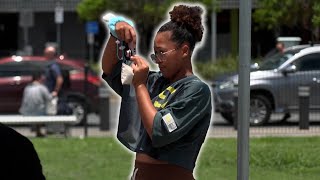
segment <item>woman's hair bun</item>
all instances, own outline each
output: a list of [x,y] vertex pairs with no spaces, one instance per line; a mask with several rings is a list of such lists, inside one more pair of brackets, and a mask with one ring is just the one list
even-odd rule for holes
[[202,38],[204,29],[202,25],[201,16],[201,15],[203,12],[203,11],[199,6],[195,6],[191,7],[184,5],[177,5],[179,6],[174,6],[173,10],[169,12],[170,16],[172,22],[176,23],[181,26],[184,26],[194,35],[196,42],[200,42]]

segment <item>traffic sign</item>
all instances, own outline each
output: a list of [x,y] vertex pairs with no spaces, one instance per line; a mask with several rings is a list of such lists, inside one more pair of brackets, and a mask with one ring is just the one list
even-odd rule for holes
[[90,21],[86,23],[86,32],[89,34],[97,34],[99,31],[98,22],[96,21]]
[[64,10],[62,6],[56,6],[55,9],[55,23],[58,24],[62,24],[64,20]]

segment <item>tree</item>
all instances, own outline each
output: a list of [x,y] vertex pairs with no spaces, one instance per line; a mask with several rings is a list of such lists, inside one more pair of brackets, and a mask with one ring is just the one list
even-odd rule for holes
[[98,20],[101,14],[105,9],[108,5],[110,3],[106,0],[83,0],[77,5],[76,10],[81,20],[90,21]]
[[320,26],[320,0],[281,0],[283,1],[275,0],[258,0],[258,8],[253,14],[254,21],[258,24],[258,28],[274,29],[276,36],[280,36],[281,29],[287,27],[296,31],[297,35],[301,34],[303,42],[313,41],[314,39],[319,40],[319,32],[315,27]]
[[109,11],[127,16],[132,19],[135,23],[137,28],[136,28],[139,33],[145,35],[139,37],[140,45],[139,49],[141,53],[146,54],[147,52],[149,41],[151,34],[152,29],[157,23],[161,21],[162,17],[161,17],[165,10],[164,6],[160,6],[160,0],[146,2],[146,0],[131,1],[119,0],[113,1],[115,0],[82,0],[77,7],[77,12],[80,18],[86,21],[99,20],[101,16],[104,12]]
[[[101,15],[106,11],[112,11],[116,13],[122,14],[131,18],[135,23],[139,34],[144,35],[139,37],[140,47],[139,49],[142,54],[147,54],[148,47],[151,42],[151,37],[155,27],[162,21],[168,9],[174,2],[179,2],[176,0],[154,0],[150,1],[144,0],[129,1],[125,0],[82,0],[78,5],[76,10],[78,14],[81,19],[86,21],[99,20]],[[189,0],[183,2],[201,2],[207,6],[209,11],[213,8],[212,4],[216,0],[204,0],[200,1],[190,0]]]

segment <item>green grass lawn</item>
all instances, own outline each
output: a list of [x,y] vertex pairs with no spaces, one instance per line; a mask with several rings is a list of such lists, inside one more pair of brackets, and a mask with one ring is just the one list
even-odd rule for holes
[[[67,139],[53,138],[47,138],[41,139],[33,138],[32,140],[39,155],[42,163],[45,175],[48,180],[117,180],[128,179],[132,169],[133,154],[126,150],[114,138],[97,138],[77,139],[71,138]],[[299,137],[294,137],[290,138],[255,138],[250,140],[250,180],[320,180],[320,138],[316,137],[303,138]],[[236,180],[237,169],[236,148],[236,139],[220,139],[212,138],[207,140],[197,163],[196,176],[198,180]]]

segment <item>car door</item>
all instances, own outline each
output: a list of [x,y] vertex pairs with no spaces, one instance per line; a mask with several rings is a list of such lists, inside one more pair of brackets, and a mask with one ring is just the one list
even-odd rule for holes
[[11,61],[13,62],[8,62],[0,65],[0,113],[18,113],[21,103],[24,89],[26,85],[32,81],[32,76],[33,72],[38,71],[43,71],[43,66],[41,61]]
[[319,90],[320,90],[319,85],[319,80],[317,84],[317,80],[319,79],[320,67],[320,53],[311,53],[303,56],[293,61],[290,65],[296,65],[296,72],[283,73],[283,77],[281,79],[281,84],[280,82],[282,88],[279,88],[281,92],[281,96],[279,97],[281,104],[290,109],[294,110],[298,110],[299,106],[299,102],[298,91],[299,86],[310,86],[310,106],[314,107],[315,106],[319,105],[320,101]]
[[305,85],[310,87],[310,107],[313,108],[319,108],[320,106],[320,53],[313,53],[302,57],[298,59],[295,63],[295,64],[297,68],[297,73],[299,77],[299,82],[298,80],[299,85]]
[[23,62],[19,62],[13,61],[14,62],[10,62],[3,64],[0,65],[0,113],[14,113],[18,112],[18,109],[20,105],[22,96],[23,90],[27,83],[31,81],[31,77],[23,77],[24,71],[25,71],[25,67]]

